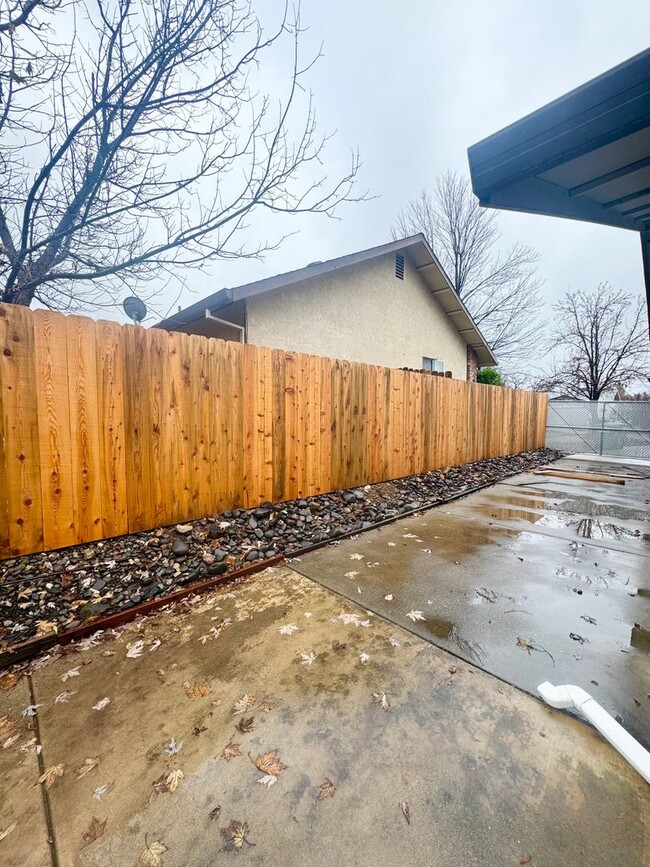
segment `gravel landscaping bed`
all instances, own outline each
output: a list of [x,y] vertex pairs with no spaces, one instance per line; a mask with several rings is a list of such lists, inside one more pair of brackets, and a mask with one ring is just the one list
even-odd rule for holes
[[381,521],[417,509],[433,501],[441,503],[462,492],[559,458],[559,452],[542,449],[450,468],[383,483],[276,504],[264,503],[252,510],[237,509],[179,525],[166,527],[55,551],[24,556],[0,562],[0,651],[33,637],[72,629],[93,618],[121,611],[155,597],[164,596],[187,585],[231,572],[257,561],[290,554],[320,542],[332,541],[343,534],[366,529]]

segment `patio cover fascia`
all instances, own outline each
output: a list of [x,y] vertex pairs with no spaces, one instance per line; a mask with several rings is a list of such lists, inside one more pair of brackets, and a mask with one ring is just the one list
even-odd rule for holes
[[646,290],[650,308],[650,53],[648,49],[469,148],[468,155],[473,189],[482,206],[562,217],[628,229],[640,232]]

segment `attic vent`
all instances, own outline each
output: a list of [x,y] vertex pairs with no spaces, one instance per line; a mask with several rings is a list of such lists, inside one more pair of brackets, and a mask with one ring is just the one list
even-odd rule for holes
[[395,259],[395,276],[399,279],[404,280],[404,255],[397,253]]

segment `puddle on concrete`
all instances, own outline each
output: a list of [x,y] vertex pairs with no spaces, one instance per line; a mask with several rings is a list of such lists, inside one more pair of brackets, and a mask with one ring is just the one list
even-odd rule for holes
[[463,638],[459,633],[455,623],[451,621],[441,618],[427,617],[426,620],[419,622],[418,626],[438,639],[446,641],[456,649],[463,656],[474,662],[484,664],[486,657],[485,652],[481,645]]
[[650,653],[650,630],[644,628],[636,624],[632,627],[631,636],[631,640],[630,642],[631,646],[645,653]]
[[547,514],[537,521],[537,526],[542,526],[554,529],[574,529],[577,537],[602,540],[632,540],[647,543],[650,539],[650,535],[643,533],[639,530],[624,527],[613,523],[601,521],[593,518],[585,518],[577,519],[559,512],[555,514]]
[[451,621],[440,618],[430,618],[425,621],[427,630],[440,639],[448,639],[455,629],[455,624]]

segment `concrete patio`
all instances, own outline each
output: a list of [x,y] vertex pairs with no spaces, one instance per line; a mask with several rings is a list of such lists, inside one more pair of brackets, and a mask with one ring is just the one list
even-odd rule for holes
[[[568,865],[641,867],[649,862],[650,810],[647,785],[601,737],[582,722],[547,707],[523,691],[457,657],[463,656],[530,690],[542,679],[578,682],[643,732],[649,717],[647,650],[630,641],[630,622],[642,616],[647,590],[642,516],[643,498],[631,501],[635,484],[588,491],[588,483],[526,475],[460,502],[300,558],[294,569],[278,568],[67,650],[61,656],[39,660],[26,677],[0,679],[0,864],[7,867],[81,866],[206,867],[240,858],[253,864],[314,865]],[[633,534],[615,539],[576,537],[572,521],[596,516]],[[563,635],[574,627],[591,640],[583,645]],[[617,574],[603,583],[596,561]],[[406,617],[413,605],[426,620]],[[597,626],[580,619],[582,612],[594,616]],[[344,590],[349,599],[317,582]],[[576,576],[556,574],[563,565]],[[516,644],[521,635],[532,649]]]
[[552,471],[623,478],[625,485],[524,473],[453,503],[303,557],[294,567],[303,574],[534,695],[540,682],[574,683],[586,689],[638,739],[650,747],[650,556],[649,535],[650,466],[567,458],[553,464]]

